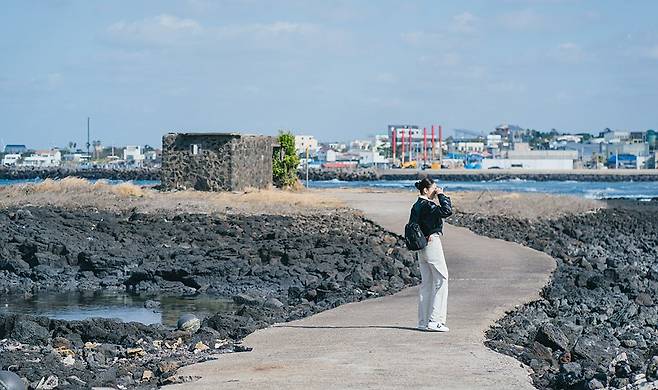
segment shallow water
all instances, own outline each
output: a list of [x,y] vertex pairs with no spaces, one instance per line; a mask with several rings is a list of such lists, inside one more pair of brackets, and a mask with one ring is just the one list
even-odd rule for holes
[[[178,319],[182,314],[191,313],[200,318],[206,317],[219,312],[231,312],[236,308],[231,299],[213,297],[205,295],[187,297],[134,295],[123,292],[93,292],[47,293],[43,292],[29,297],[0,295],[0,313],[7,312],[46,316],[53,319],[76,320],[81,320],[94,317],[111,318],[116,318],[126,322],[134,321],[146,324],[163,324],[171,326],[175,326]],[[148,299],[160,302],[160,306],[156,308],[145,308],[144,304]]]
[[[515,192],[530,192],[578,196],[591,199],[621,198],[636,199],[645,199],[658,198],[658,182],[635,182],[631,181],[621,182],[562,181],[538,181],[517,179],[494,181],[447,181],[439,179],[439,184],[448,191],[492,191]],[[331,180],[329,181],[310,181],[310,188],[356,188],[407,189],[415,192],[414,180],[381,181],[347,181]]]

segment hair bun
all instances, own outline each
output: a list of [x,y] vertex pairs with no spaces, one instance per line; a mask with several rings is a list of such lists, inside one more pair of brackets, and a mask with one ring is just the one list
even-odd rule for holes
[[415,187],[419,190],[421,190],[421,181],[418,181],[414,183]]

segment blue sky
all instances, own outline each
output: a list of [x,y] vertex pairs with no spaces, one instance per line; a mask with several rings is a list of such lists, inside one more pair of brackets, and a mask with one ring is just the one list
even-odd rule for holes
[[316,135],[321,140],[343,140],[384,132],[387,125],[407,123],[489,131],[498,124],[507,122],[542,130],[597,131],[605,127],[644,130],[658,127],[658,1],[556,0],[368,1],[256,0],[100,1],[82,0],[6,0],[0,18],[0,139],[5,143],[24,143],[34,147],[64,145],[71,140],[83,144],[87,115],[92,118],[92,138],[107,144],[158,144],[166,131],[236,131],[272,134],[283,128]]

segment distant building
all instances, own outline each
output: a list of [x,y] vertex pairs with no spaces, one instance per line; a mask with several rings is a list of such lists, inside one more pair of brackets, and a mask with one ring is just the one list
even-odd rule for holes
[[125,162],[131,163],[135,165],[141,165],[144,160],[144,156],[141,151],[141,146],[126,146],[123,152],[123,158]]
[[5,154],[2,160],[2,165],[9,166],[15,166],[21,157],[21,154],[12,153],[10,154]]
[[640,160],[649,157],[649,144],[645,142],[640,144],[620,143],[615,143],[604,145],[603,149],[607,158],[609,158],[614,155],[629,155],[641,158]]
[[25,145],[19,144],[9,144],[4,147],[4,153],[9,154],[21,154],[27,152],[27,148]]
[[372,141],[370,140],[358,140],[358,139],[350,142],[350,151],[366,151],[372,149]]
[[585,161],[596,160],[598,156],[601,156],[605,154],[605,143],[587,143],[567,142],[560,145],[559,149],[576,151],[578,154],[578,159]]
[[570,142],[579,143],[581,142],[583,137],[580,135],[568,134],[564,134],[556,137],[556,141],[561,142]]
[[147,161],[155,161],[159,158],[161,153],[157,153],[159,152],[156,150],[149,150],[144,153],[144,160]]
[[305,154],[308,147],[309,154],[315,154],[318,148],[318,142],[314,136],[308,135],[295,135],[295,149],[298,154]]
[[578,159],[578,152],[573,150],[530,150],[528,144],[522,143],[517,143],[514,150],[511,150],[504,153],[504,158],[482,159],[482,169],[489,169],[497,168],[502,169],[512,169],[516,168],[544,170],[570,170],[574,169],[574,161]]
[[451,144],[454,149],[450,152],[471,153],[481,153],[485,151],[485,143],[481,142],[458,141]]
[[20,165],[24,166],[37,167],[56,167],[61,165],[62,158],[62,154],[59,150],[53,149],[55,150],[49,150],[37,151],[30,156],[22,158]]
[[388,168],[390,164],[389,160],[378,152],[374,150],[367,150],[363,151],[356,152],[359,157],[359,165],[367,167]]
[[617,130],[606,129],[598,135],[606,141],[604,142],[612,143],[616,143],[623,142],[628,140],[630,136],[629,132],[625,131]]
[[80,153],[76,152],[77,153],[71,153],[65,154],[62,156],[62,160],[64,163],[71,164],[78,164],[86,162],[88,162],[91,160],[91,156],[84,153]]
[[336,151],[345,151],[347,150],[347,146],[345,143],[337,142],[331,142],[325,145]]
[[637,132],[630,132],[629,138],[629,142],[632,143],[644,143],[645,141],[645,133],[641,131]]
[[335,162],[337,159],[337,152],[334,150],[328,147],[323,147],[319,149],[318,154],[318,160],[321,162]]

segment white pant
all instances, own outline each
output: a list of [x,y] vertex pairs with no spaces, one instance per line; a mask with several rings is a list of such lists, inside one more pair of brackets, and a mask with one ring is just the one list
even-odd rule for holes
[[428,322],[438,322],[442,324],[446,324],[447,310],[448,286],[448,274],[440,238],[438,234],[434,234],[430,236],[430,240],[427,247],[420,251],[418,257],[420,270],[422,279],[419,292],[419,302],[418,306],[419,326],[426,326]]

